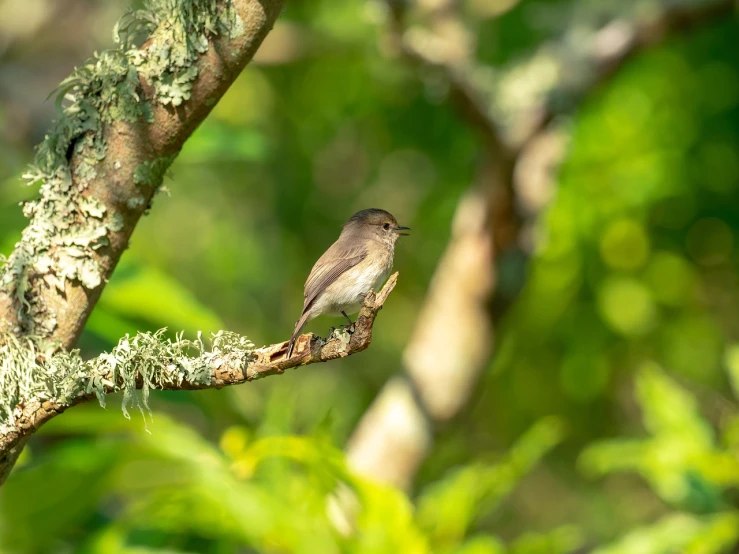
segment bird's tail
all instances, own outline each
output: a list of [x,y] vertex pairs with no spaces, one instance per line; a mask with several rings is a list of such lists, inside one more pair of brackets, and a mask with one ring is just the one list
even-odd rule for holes
[[296,341],[300,334],[300,332],[306,323],[309,317],[309,312],[307,311],[302,314],[300,318],[296,323],[294,331],[289,341],[288,346],[287,356],[288,360],[291,357]]

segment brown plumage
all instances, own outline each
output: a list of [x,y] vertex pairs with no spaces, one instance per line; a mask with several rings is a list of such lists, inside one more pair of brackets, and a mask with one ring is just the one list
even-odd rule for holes
[[347,314],[357,312],[366,294],[387,278],[392,267],[395,243],[408,227],[399,226],[391,213],[378,209],[368,209],[355,213],[344,226],[339,237],[319,259],[314,266],[305,284],[303,309],[289,343],[287,357],[291,356],[297,339],[304,325],[311,319],[323,314],[342,314],[351,322]]

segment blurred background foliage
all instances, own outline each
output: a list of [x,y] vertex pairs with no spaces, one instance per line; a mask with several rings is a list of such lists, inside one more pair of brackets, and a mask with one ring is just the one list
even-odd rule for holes
[[[79,347],[88,356],[111,347],[125,333],[167,327],[192,333],[224,328],[246,334],[258,345],[287,339],[301,305],[302,284],[312,264],[355,210],[372,206],[387,208],[414,231],[395,254],[400,283],[379,318],[372,349],[359,356],[230,389],[153,394],[153,420],[125,419],[112,403],[76,407],[38,432],[0,495],[0,549],[4,552],[368,552],[669,554],[734,552],[739,544],[739,410],[739,318],[739,52],[737,19],[715,21],[639,54],[560,125],[569,148],[533,236],[534,251],[522,292],[497,331],[495,357],[464,412],[437,431],[435,445],[410,491],[398,491],[348,471],[341,448],[383,383],[401,368],[401,354],[446,241],[457,201],[474,178],[481,151],[475,133],[455,114],[438,82],[383,50],[381,4],[364,0],[289,2],[263,49],[185,146],[166,180],[170,193],[158,196],[91,317]],[[0,251],[8,254],[25,224],[17,203],[34,196],[18,179],[55,113],[47,93],[94,50],[111,46],[110,30],[129,0],[0,0]],[[546,62],[530,67],[523,62],[544,44],[576,42],[578,28],[647,10],[654,2],[465,0],[462,19],[477,36],[477,61],[516,76],[521,94],[549,76]],[[336,321],[323,317],[308,329],[323,334]]]

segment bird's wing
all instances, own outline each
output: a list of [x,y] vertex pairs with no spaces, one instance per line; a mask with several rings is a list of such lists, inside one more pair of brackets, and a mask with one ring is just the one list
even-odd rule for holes
[[362,246],[357,246],[346,248],[337,240],[319,259],[314,266],[305,284],[305,295],[303,313],[307,310],[320,293],[324,290],[342,274],[349,269],[362,261],[367,255],[366,249]]

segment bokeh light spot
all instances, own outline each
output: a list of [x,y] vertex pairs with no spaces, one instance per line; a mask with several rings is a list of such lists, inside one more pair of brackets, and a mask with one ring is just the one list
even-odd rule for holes
[[656,318],[656,310],[649,290],[637,280],[623,277],[612,277],[607,279],[598,294],[598,305],[600,313],[606,323],[616,332],[629,336],[636,336],[645,334],[652,328]]
[[648,238],[644,228],[638,221],[623,219],[615,222],[609,226],[601,237],[600,248],[601,255],[606,264],[613,268],[626,270],[638,268],[644,264],[648,256],[650,247]]
[[651,289],[653,297],[659,302],[673,306],[680,306],[688,303],[691,298],[690,294],[694,279],[693,271],[689,263],[681,257],[668,252],[658,252],[652,258],[646,272],[646,279]]

